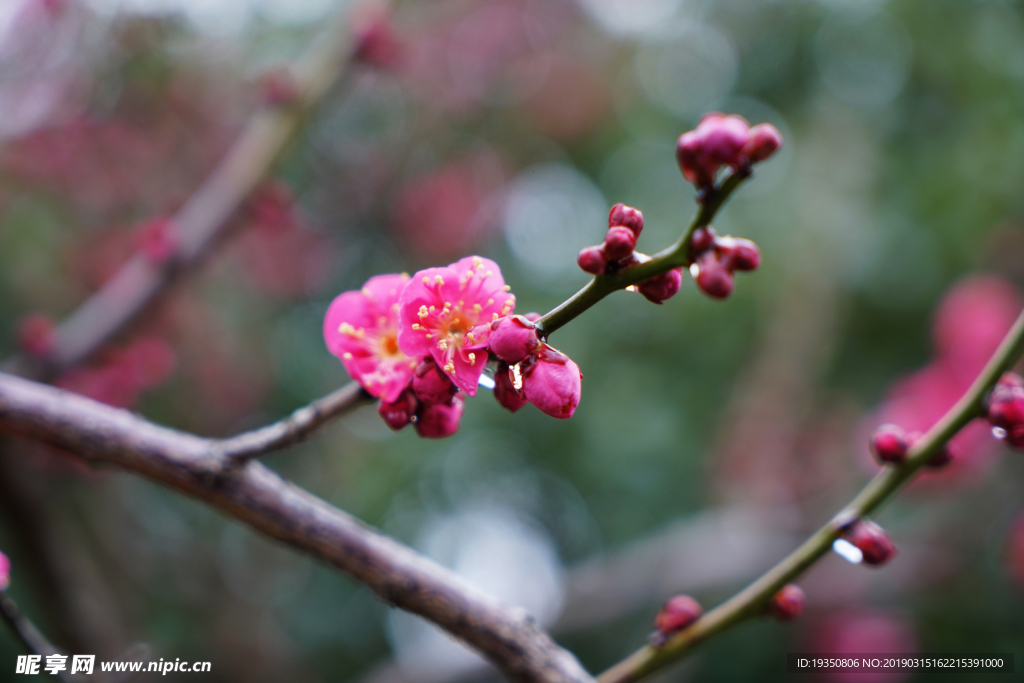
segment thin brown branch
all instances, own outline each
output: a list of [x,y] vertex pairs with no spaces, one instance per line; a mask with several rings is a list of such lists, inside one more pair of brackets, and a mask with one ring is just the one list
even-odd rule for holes
[[265,105],[254,114],[228,152],[211,174],[172,219],[178,242],[177,254],[163,263],[155,263],[141,253],[136,254],[101,288],[66,318],[55,331],[52,351],[41,359],[16,358],[6,363],[5,368],[23,374],[52,375],[82,362],[136,317],[183,271],[195,266],[230,226],[232,217],[267,174],[301,125],[305,114],[329,89],[348,64],[353,45],[350,22],[344,16],[315,41],[305,56],[287,71],[296,86],[297,97],[294,103],[284,106]]
[[236,467],[255,457],[291,446],[304,441],[322,426],[358,407],[374,400],[357,382],[351,382],[338,390],[295,411],[287,418],[271,425],[215,442],[215,449],[227,465]]
[[[0,591],[0,617],[5,621],[21,642],[31,653],[45,658],[50,655],[62,654],[42,633],[29,618],[22,613],[13,599],[4,591]],[[66,683],[70,683],[73,679],[64,672],[58,672],[60,679]]]
[[117,466],[192,495],[264,533],[340,568],[365,584],[386,602],[429,619],[483,654],[513,680],[552,683],[593,681],[571,654],[557,646],[524,611],[506,607],[454,574],[282,478],[255,461],[231,469],[211,440],[154,425],[129,412],[106,406],[72,393],[13,376],[0,374],[0,427],[76,452],[93,463]]

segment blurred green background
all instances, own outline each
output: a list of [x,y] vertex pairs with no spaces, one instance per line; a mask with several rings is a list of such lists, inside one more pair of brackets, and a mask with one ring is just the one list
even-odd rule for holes
[[[650,254],[673,242],[695,212],[694,194],[674,164],[674,140],[712,109],[776,124],[787,142],[718,216],[717,231],[754,239],[765,253],[761,271],[741,275],[728,302],[708,300],[686,278],[681,293],[659,308],[630,293],[615,294],[556,334],[551,342],[577,362],[585,375],[582,400],[573,420],[552,420],[530,407],[512,416],[482,391],[467,406],[459,434],[438,442],[389,431],[370,407],[348,416],[303,446],[266,458],[269,466],[330,502],[463,573],[504,600],[526,606],[596,673],[644,644],[660,603],[682,591],[713,607],[792,549],[864,484],[873,471],[864,443],[895,382],[923,367],[936,367],[935,345],[958,330],[975,356],[1009,324],[1024,274],[1024,6],[1011,0],[436,0],[393,7],[400,58],[387,68],[357,67],[317,109],[265,188],[206,262],[91,362],[57,382],[137,411],[152,421],[206,435],[227,435],[272,421],[348,380],[321,340],[322,315],[333,297],[382,272],[414,271],[478,253],[498,261],[523,313],[550,309],[586,283],[574,254],[603,237],[607,208],[619,201],[642,209],[647,223],[637,248]],[[13,354],[32,313],[61,320],[134,251],[140,223],[176,210],[211,169],[260,99],[259,74],[299,55],[320,26],[344,6],[335,2],[10,0],[0,11],[0,349]],[[418,620],[394,613],[350,579],[274,544],[196,503],[129,474],[88,470],[68,455],[12,438],[0,442],[0,547],[13,561],[11,594],[59,646],[116,660],[132,642],[147,643],[156,658],[212,661],[212,673],[179,678],[232,681],[489,681],[495,674]],[[785,652],[1007,652],[1024,653],[1024,461],[982,434],[951,472],[913,486],[877,516],[901,550],[890,566],[872,571],[829,555],[804,578],[809,608],[797,623],[756,622],[719,636],[659,681],[786,681]],[[952,324],[933,333],[933,313],[954,286],[967,293],[949,307]],[[124,387],[124,356],[134,353],[155,378]],[[15,641],[0,636],[0,680],[14,680]],[[870,680],[929,680],[941,675],[895,675]],[[946,401],[926,383],[921,400]]]

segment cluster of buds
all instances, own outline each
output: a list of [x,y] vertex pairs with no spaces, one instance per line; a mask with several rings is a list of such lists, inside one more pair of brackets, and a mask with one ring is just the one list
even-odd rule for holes
[[[872,454],[879,463],[883,465],[889,464],[898,465],[906,460],[910,449],[924,436],[918,431],[908,433],[899,426],[891,424],[886,424],[879,427],[871,437],[869,445]],[[937,450],[927,462],[926,466],[933,469],[943,468],[951,463],[954,459],[953,452],[948,443]]]
[[1014,373],[1006,373],[998,382],[987,402],[987,419],[993,427],[993,432],[996,436],[1015,449],[1024,449],[1024,378]]
[[577,262],[581,269],[590,274],[601,275],[614,272],[639,262],[635,250],[636,244],[643,227],[643,216],[640,210],[618,203],[610,210],[608,222],[609,226],[604,242],[599,245],[587,247],[580,251]]
[[722,167],[729,167],[736,173],[749,173],[751,165],[766,160],[782,146],[782,136],[773,125],[764,123],[751,127],[743,117],[736,115],[725,115],[716,112],[705,115],[695,129],[684,134],[678,140],[676,149],[677,161],[685,178],[703,191],[713,187],[719,171]]
[[709,296],[721,299],[727,298],[734,289],[734,274],[737,270],[746,272],[756,270],[761,263],[761,252],[755,243],[746,239],[729,236],[719,236],[710,225],[698,229],[691,238],[690,252],[693,262],[690,270],[699,288]]
[[459,426],[465,402],[450,378],[443,373],[431,357],[424,357],[415,368],[410,382],[395,401],[386,401],[382,399],[378,406],[378,413],[390,428],[397,431],[412,423],[420,436],[428,438],[442,438],[455,433]]
[[571,418],[580,400],[582,374],[576,364],[566,355],[542,341],[539,337],[535,323],[536,316],[512,315],[493,321],[488,349],[500,360],[495,375],[494,395],[501,405],[512,412],[515,412],[530,402],[547,415],[562,419]]
[[886,532],[874,523],[866,520],[857,520],[843,530],[842,535],[845,540],[857,548],[862,554],[862,563],[873,566],[880,566],[886,563],[896,555],[896,547]]
[[656,630],[651,637],[651,644],[656,647],[663,645],[669,637],[684,630],[698,620],[703,612],[701,605],[693,598],[687,595],[678,595],[668,599],[655,617],[655,624]]
[[[603,275],[613,273],[648,260],[648,256],[635,251],[637,240],[643,228],[643,216],[640,210],[619,203],[613,206],[609,214],[607,233],[603,244],[587,247],[580,251],[577,262],[581,269],[593,275]],[[680,289],[682,278],[682,268],[675,268],[636,285],[637,290],[651,302],[659,304],[675,295]]]

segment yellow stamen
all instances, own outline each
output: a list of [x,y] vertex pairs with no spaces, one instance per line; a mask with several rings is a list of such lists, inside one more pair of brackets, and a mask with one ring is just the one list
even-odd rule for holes
[[504,287],[504,291],[509,292],[511,289],[510,285],[505,285]]
[[427,307],[425,305],[421,305],[421,306],[418,312],[418,316],[422,319],[428,316],[429,315]]
[[476,358],[476,354],[472,352],[471,351],[468,355],[469,362],[471,365],[476,363],[475,362]]
[[345,360],[349,360],[353,358],[353,356],[350,352],[346,352],[342,355]]
[[439,285],[444,285],[444,281],[442,277],[439,275],[435,277],[435,282]]

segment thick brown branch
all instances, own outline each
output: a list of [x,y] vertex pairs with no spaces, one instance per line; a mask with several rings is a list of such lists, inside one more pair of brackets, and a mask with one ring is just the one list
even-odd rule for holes
[[228,468],[214,441],[157,426],[123,410],[112,408],[62,390],[0,373],[0,427],[74,451],[94,463],[115,465],[195,496],[264,533],[330,563],[364,583],[385,601],[431,620],[485,655],[514,680],[557,683],[593,681],[571,654],[557,646],[524,611],[507,608],[452,573],[285,480],[254,461],[234,469]]

